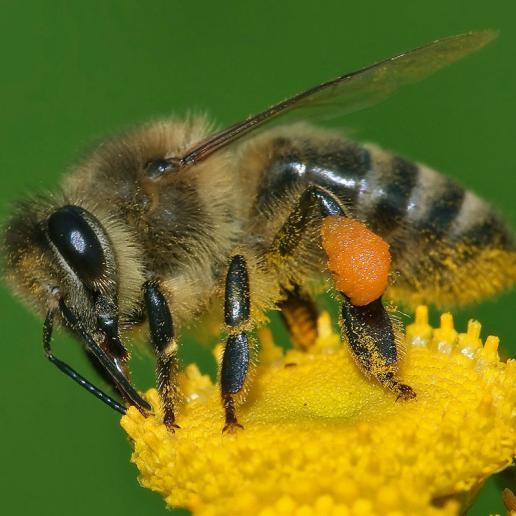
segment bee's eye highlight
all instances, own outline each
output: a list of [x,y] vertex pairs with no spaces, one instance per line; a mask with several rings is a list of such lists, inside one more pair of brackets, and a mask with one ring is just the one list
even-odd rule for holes
[[158,159],[149,161],[145,165],[145,169],[148,177],[152,179],[156,179],[165,174],[170,172],[174,172],[178,167],[176,161],[172,159]]
[[103,250],[98,238],[94,231],[85,219],[86,211],[77,206],[68,205],[57,210],[49,217],[47,230],[49,238],[59,252],[81,281],[89,286],[103,275],[106,267],[106,263]]

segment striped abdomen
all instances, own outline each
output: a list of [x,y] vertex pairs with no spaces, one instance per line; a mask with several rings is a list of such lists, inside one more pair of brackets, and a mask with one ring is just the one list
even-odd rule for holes
[[269,204],[278,202],[283,194],[297,188],[301,184],[313,183],[326,187],[339,197],[352,215],[366,222],[371,229],[389,242],[393,256],[393,277],[391,294],[410,303],[431,302],[438,304],[450,304],[470,301],[492,294],[516,281],[516,254],[510,233],[488,204],[450,179],[424,166],[413,163],[369,145],[362,146],[355,143],[333,137],[323,139],[318,135],[314,138],[276,138],[270,142],[273,151],[266,171],[262,176],[257,202],[259,208],[267,208]]

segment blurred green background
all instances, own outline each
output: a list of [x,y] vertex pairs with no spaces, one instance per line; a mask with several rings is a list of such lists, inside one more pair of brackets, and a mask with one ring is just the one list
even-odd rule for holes
[[[224,125],[321,81],[442,36],[491,27],[500,30],[500,38],[486,49],[369,110],[347,117],[341,124],[354,129],[358,138],[373,141],[442,170],[487,197],[516,226],[515,180],[516,174],[516,4],[515,0],[407,2],[403,0],[377,1],[270,1],[250,2],[122,1],[0,1],[0,57],[2,76],[0,83],[0,168],[1,172],[0,215],[4,221],[12,201],[30,191],[54,188],[69,165],[103,136],[153,117],[192,109],[207,110]],[[0,286],[0,315],[2,332],[0,453],[2,468],[0,510],[3,514],[78,515],[107,515],[166,514],[162,498],[137,486],[135,468],[129,463],[130,447],[114,413],[78,388],[45,361],[41,347],[41,324]],[[511,293],[460,313],[460,325],[473,315],[484,323],[484,334],[499,334],[506,353],[516,355],[514,328],[515,293]],[[492,480],[470,514],[479,515],[503,511],[499,493]],[[89,375],[94,375],[75,344],[60,334],[54,345],[61,355]],[[199,357],[208,370],[207,350],[185,345],[186,361]],[[137,359],[142,385],[152,381],[149,359]]]

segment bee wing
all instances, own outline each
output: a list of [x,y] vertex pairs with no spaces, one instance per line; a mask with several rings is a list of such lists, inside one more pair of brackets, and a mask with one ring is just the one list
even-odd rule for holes
[[434,41],[426,45],[379,62],[320,84],[270,107],[264,111],[233,125],[228,128],[209,137],[192,148],[176,161],[181,168],[190,166],[206,158],[216,151],[234,142],[267,123],[289,114],[293,115],[296,119],[306,118],[311,110],[322,110],[328,118],[339,117],[378,103],[403,86],[424,78],[457,60],[481,48],[496,37],[496,31],[482,31],[453,36]]

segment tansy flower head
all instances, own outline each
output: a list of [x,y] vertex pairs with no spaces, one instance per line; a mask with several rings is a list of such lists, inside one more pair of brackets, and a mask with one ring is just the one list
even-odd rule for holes
[[238,413],[245,429],[222,435],[223,419],[218,388],[193,365],[188,366],[180,379],[185,401],[177,417],[181,429],[172,435],[161,422],[157,392],[151,389],[146,395],[158,414],[145,418],[133,407],[122,419],[122,425],[134,442],[133,462],[139,467],[141,484],[162,494],[169,506],[190,508],[194,514],[213,515],[250,514],[399,515],[456,515],[488,476],[510,465],[516,454],[516,360],[500,361],[497,351],[498,339],[490,336],[484,343],[480,341],[480,324],[471,320],[466,333],[456,333],[450,313],[442,315],[440,328],[429,327],[426,307],[418,307],[415,323],[407,327],[407,347],[400,375],[418,393],[415,400],[396,402],[396,395],[364,377],[354,363],[347,348],[332,331],[328,315],[320,316],[318,342],[307,352],[292,350],[285,353],[273,344],[269,331],[262,331],[261,364],[247,400]]
[[516,516],[516,497],[513,492],[509,489],[504,489],[503,494],[502,493],[504,503],[508,511],[508,516]]

